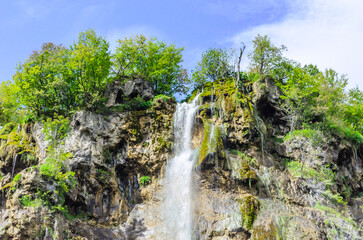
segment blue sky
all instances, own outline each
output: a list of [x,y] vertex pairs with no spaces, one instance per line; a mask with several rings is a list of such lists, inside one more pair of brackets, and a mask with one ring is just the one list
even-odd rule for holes
[[[360,43],[363,36],[363,18],[359,16],[363,5],[359,0],[207,0],[105,0],[101,1],[65,0],[0,0],[0,81],[10,79],[15,70],[16,64],[20,61],[24,61],[34,50],[38,50],[43,42],[51,42],[68,46],[75,40],[79,32],[90,28],[95,29],[98,34],[107,38],[113,47],[117,39],[141,33],[148,36],[153,36],[169,43],[174,43],[180,47],[184,47],[184,64],[189,70],[197,63],[202,52],[210,47],[238,47],[241,42],[246,42],[247,50],[251,50],[251,41],[256,34],[268,34],[276,45],[285,44],[288,48],[287,56],[295,59],[303,63],[311,63],[316,64],[321,68],[332,67],[340,73],[346,73],[351,80],[350,88],[358,84],[363,90],[363,81],[358,70],[362,69],[362,62],[359,57],[363,55],[363,48]],[[247,67],[247,59],[244,59],[243,67]]]

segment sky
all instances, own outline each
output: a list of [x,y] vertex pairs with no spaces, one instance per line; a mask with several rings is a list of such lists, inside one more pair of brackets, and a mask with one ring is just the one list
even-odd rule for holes
[[[359,0],[97,0],[0,0],[0,81],[11,79],[17,64],[23,61],[35,50],[39,50],[43,43],[48,42],[69,46],[75,41],[79,33],[88,29],[95,29],[98,35],[105,37],[110,43],[111,49],[115,48],[116,40],[139,34],[157,38],[170,44],[174,44],[178,47],[184,47],[183,56],[183,66],[190,70],[197,64],[203,51],[211,47],[232,48],[239,48],[242,42],[246,44],[246,52],[251,51],[253,38],[258,34],[269,36],[274,44],[287,46],[286,56],[303,64],[315,64],[321,69],[332,68],[341,74],[346,74],[349,79],[349,88],[357,86],[363,90],[363,80],[361,72],[363,68],[363,13],[363,1]],[[248,58],[243,58],[242,69],[246,69],[248,65]]]

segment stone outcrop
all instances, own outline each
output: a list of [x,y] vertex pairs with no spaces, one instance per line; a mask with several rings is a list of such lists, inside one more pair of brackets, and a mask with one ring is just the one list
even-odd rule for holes
[[[363,202],[362,189],[363,146],[357,146],[336,136],[328,139],[322,135],[317,141],[301,135],[283,139],[290,130],[284,112],[280,106],[280,91],[269,78],[257,83],[244,85],[245,93],[237,92],[231,79],[206,84],[200,96],[201,105],[196,116],[191,145],[199,154],[193,175],[193,214],[193,238],[202,239],[362,239]],[[20,177],[15,181],[9,172],[13,164],[13,154],[10,158],[5,152],[0,157],[0,170],[5,174],[1,180],[2,193],[0,197],[0,235],[2,239],[160,239],[159,223],[161,219],[165,165],[173,155],[173,115],[176,104],[172,98],[157,98],[149,110],[137,111],[116,111],[103,115],[84,111],[78,112],[70,118],[70,132],[57,148],[72,155],[65,163],[65,168],[75,173],[76,184],[64,195],[67,212],[55,211],[44,205],[26,206],[19,200],[29,195],[36,196],[37,192],[54,192],[55,182],[42,175],[39,168],[49,154],[49,141],[45,137],[43,124],[39,122],[24,129],[23,138],[27,135],[27,145],[17,146],[15,153],[20,153],[22,149],[33,149],[36,153],[38,166],[33,167],[23,159],[15,171]],[[133,98],[139,96],[146,100],[152,99],[153,93],[147,83],[134,79],[123,84],[116,82],[110,89],[109,107],[123,103],[125,97]],[[1,145],[6,145],[8,140],[3,139]]]
[[[61,239],[81,237],[88,239],[124,239],[126,233],[115,227],[126,221],[130,212],[137,204],[148,200],[153,189],[146,191],[140,184],[140,177],[148,175],[152,184],[162,173],[162,169],[171,152],[173,139],[172,124],[175,101],[171,98],[167,100],[159,99],[152,108],[146,111],[138,111],[122,112],[105,115],[101,115],[84,111],[76,113],[71,119],[70,124],[71,129],[64,141],[59,147],[64,152],[71,153],[72,157],[66,161],[67,168],[75,173],[76,184],[65,196],[68,213],[78,217],[73,221],[68,220],[63,214],[50,211],[47,207],[23,207],[19,200],[22,196],[36,194],[40,188],[43,192],[52,191],[54,185],[41,175],[38,168],[19,169],[17,173],[21,174],[19,181],[1,197],[2,207],[1,225],[3,230],[1,239],[19,239],[42,238],[48,235],[50,240],[55,233]],[[34,125],[32,132],[37,147],[37,154],[40,164],[44,162],[49,144],[43,132],[43,124],[39,122]],[[11,179],[3,177],[2,186],[6,185]]]

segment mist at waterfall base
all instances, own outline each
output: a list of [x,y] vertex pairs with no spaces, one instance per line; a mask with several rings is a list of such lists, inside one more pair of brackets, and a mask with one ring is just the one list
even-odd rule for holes
[[163,239],[188,240],[192,238],[192,230],[193,206],[192,202],[193,194],[193,183],[192,174],[194,162],[196,155],[196,151],[191,148],[192,132],[196,112],[198,108],[198,101],[199,95],[197,95],[192,103],[186,103],[178,104],[176,110],[174,117],[174,151],[175,155],[168,164],[166,169],[164,193],[164,201],[162,213],[163,217],[162,222],[162,236],[158,236]]

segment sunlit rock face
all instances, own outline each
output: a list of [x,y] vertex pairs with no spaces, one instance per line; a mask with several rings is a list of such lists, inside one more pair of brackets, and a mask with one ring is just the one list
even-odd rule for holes
[[[60,147],[62,151],[72,153],[72,157],[65,162],[67,168],[75,173],[76,184],[65,196],[65,204],[68,208],[68,216],[58,211],[53,212],[46,206],[26,207],[18,200],[27,195],[35,196],[37,190],[50,191],[55,187],[54,183],[40,174],[39,168],[30,166],[18,157],[19,163],[14,164],[13,157],[1,155],[1,165],[9,173],[1,179],[0,239],[11,239],[191,239],[362,239],[363,201],[362,161],[363,157],[363,147],[351,145],[337,136],[331,139],[310,139],[300,136],[283,139],[289,131],[285,115],[279,105],[279,90],[269,78],[262,83],[245,85],[244,93],[236,91],[232,79],[206,84],[201,92],[194,91],[188,103],[176,103],[172,98],[158,98],[150,109],[141,111],[125,111],[106,114],[97,114],[84,111],[76,113],[70,120],[71,130]],[[36,148],[39,163],[44,162],[49,144],[44,135],[42,122],[26,128],[30,141]],[[121,86],[114,86],[117,91],[136,92],[147,86],[129,83],[128,90]],[[13,175],[21,173],[19,181],[12,185],[11,170],[15,164]],[[115,94],[112,101],[117,106],[121,103]]]

